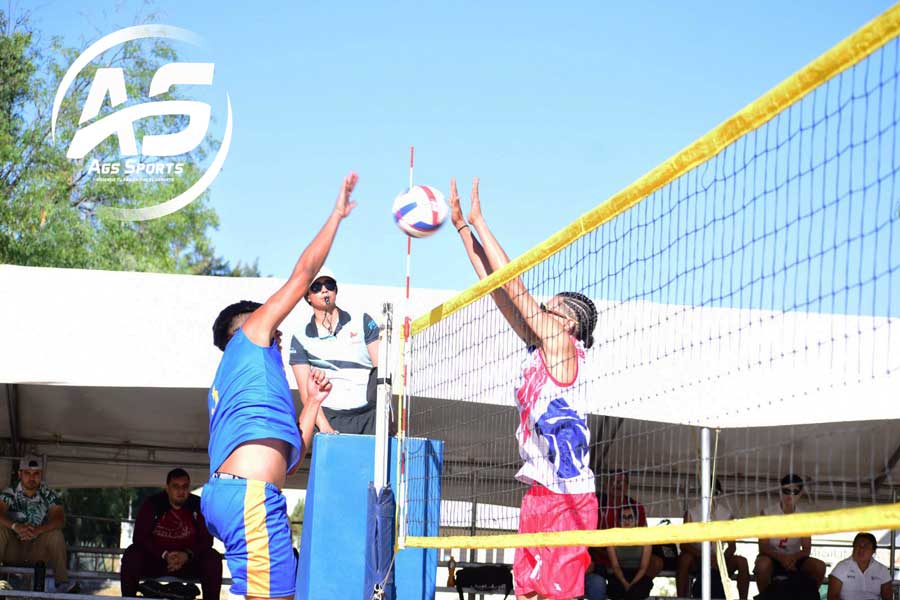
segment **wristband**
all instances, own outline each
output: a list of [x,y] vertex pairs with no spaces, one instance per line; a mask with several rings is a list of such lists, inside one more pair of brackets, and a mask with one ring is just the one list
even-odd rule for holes
[[460,232],[464,228],[470,227],[469,226],[468,224],[464,224],[464,225],[458,228],[457,231]]

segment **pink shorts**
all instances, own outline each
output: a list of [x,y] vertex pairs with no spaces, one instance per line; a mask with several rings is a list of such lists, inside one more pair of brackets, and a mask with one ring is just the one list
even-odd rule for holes
[[[585,546],[572,547],[544,547],[516,549],[513,569],[515,594],[522,595],[536,593],[545,598],[556,600],[575,598],[583,596],[585,571],[591,560]],[[598,502],[594,493],[574,494],[558,494],[535,484],[523,497],[520,513],[519,533],[530,533],[596,529],[598,521]]]

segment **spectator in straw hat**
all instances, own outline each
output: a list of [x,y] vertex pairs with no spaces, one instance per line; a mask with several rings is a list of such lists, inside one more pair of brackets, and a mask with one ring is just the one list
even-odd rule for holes
[[43,561],[53,568],[57,591],[77,593],[79,584],[69,582],[66,555],[66,544],[62,531],[65,521],[64,510],[59,495],[43,482],[44,464],[39,456],[27,455],[21,459],[18,472],[19,482],[15,488],[7,488],[0,495],[0,558],[4,563],[26,561],[30,562]]

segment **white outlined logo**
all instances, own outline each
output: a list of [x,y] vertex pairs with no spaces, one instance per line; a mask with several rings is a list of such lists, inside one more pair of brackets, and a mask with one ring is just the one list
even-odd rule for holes
[[[106,96],[114,109],[128,100],[125,83],[125,74],[121,68],[98,68],[80,116],[78,129],[70,142],[66,156],[74,161],[82,159],[110,136],[117,136],[121,156],[168,157],[188,153],[202,143],[209,128],[211,108],[206,102],[183,100],[149,101],[123,108],[88,125],[83,124],[98,117]],[[102,38],[90,46],[78,57],[65,74],[57,90],[52,111],[51,134],[55,142],[58,114],[64,97],[79,73],[96,57],[115,46],[140,39],[161,38],[182,41],[200,47],[200,38],[191,31],[167,25],[142,25],[122,29]],[[179,210],[200,196],[209,186],[222,168],[230,146],[232,130],[232,114],[230,98],[226,92],[227,113],[225,130],[219,150],[202,176],[184,192],[173,198],[155,206],[134,209],[102,207],[107,215],[123,220],[140,221],[159,218]],[[162,65],[152,77],[147,96],[151,99],[167,92],[175,85],[213,85],[214,63],[175,62]],[[120,163],[102,163],[93,160],[88,172],[104,175],[150,176],[161,177],[182,174],[183,163],[161,162],[144,163],[133,158]],[[189,118],[189,125],[177,133],[143,136],[139,152],[133,124],[143,118],[166,115],[183,115]]]

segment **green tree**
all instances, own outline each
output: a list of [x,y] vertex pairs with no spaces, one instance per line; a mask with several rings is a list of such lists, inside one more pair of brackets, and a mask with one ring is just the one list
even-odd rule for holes
[[[188,155],[163,159],[185,163],[182,175],[172,175],[173,181],[131,182],[93,176],[89,172],[90,160],[115,161],[119,159],[118,137],[110,136],[79,163],[66,159],[66,149],[78,127],[82,106],[98,67],[90,65],[79,73],[62,102],[57,121],[55,141],[51,134],[51,113],[57,85],[81,51],[64,46],[59,38],[45,44],[25,16],[14,19],[0,9],[0,262],[25,265],[119,270],[240,275],[255,274],[255,265],[238,264],[234,274],[228,263],[215,255],[207,233],[218,225],[218,216],[208,204],[208,192],[187,206],[167,217],[141,222],[130,222],[101,217],[100,207],[134,208],[159,204],[185,190],[199,178],[203,163],[217,142],[211,135]],[[146,99],[149,83],[159,65],[177,60],[176,51],[168,43],[144,41],[124,44],[109,51],[104,63],[125,70],[128,99]],[[138,141],[146,134],[171,133],[185,128],[189,118],[182,115],[141,119],[134,127]],[[180,99],[178,87],[154,99],[165,100]],[[98,119],[112,110],[107,104]]]
[[[51,135],[51,113],[57,85],[82,49],[67,48],[59,38],[46,43],[30,24],[27,14],[16,16],[0,10],[0,263],[34,266],[165,272],[228,276],[260,276],[258,263],[231,263],[215,253],[207,234],[218,225],[218,216],[208,204],[208,192],[173,215],[145,222],[126,222],[102,217],[98,209],[104,206],[127,208],[156,205],[186,190],[200,175],[200,166],[218,142],[210,135],[191,154],[173,158],[184,163],[184,173],[172,180],[152,183],[99,180],[88,175],[89,160],[77,163],[66,158],[67,146],[78,127],[81,110],[97,66],[86,67],[77,77],[63,101],[57,120],[55,141]],[[64,531],[68,544],[118,546],[120,522],[128,517],[129,504],[135,511],[145,497],[159,488],[111,489],[72,489],[64,491],[63,500],[68,517]],[[176,51],[167,43],[132,42],[118,47],[106,65],[122,68],[126,74],[126,90],[130,99],[146,98],[150,80],[160,65],[177,60]],[[141,120],[134,128],[138,140],[147,134],[171,133],[187,126],[187,116],[171,116]],[[118,139],[113,135],[86,157],[104,162],[119,159]],[[154,99],[179,100],[177,89]]]
[[299,547],[302,535],[303,521],[305,506],[305,499],[300,499],[297,503],[291,514],[291,522],[292,540],[295,547]]
[[204,275],[238,277],[260,277],[261,275],[258,264],[258,259],[252,263],[244,263],[239,261],[232,267],[229,261],[224,260],[220,257],[214,257],[207,263],[198,265],[197,274]]

